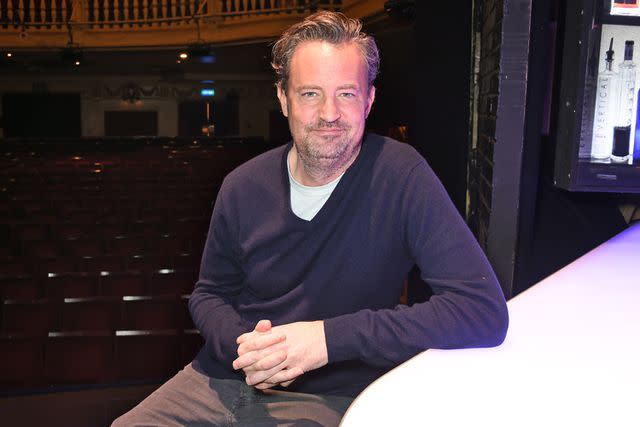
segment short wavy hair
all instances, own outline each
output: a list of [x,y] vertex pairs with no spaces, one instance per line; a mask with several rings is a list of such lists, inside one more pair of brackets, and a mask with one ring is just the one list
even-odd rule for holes
[[362,24],[360,20],[349,18],[340,12],[320,11],[309,16],[302,21],[289,27],[274,44],[272,50],[272,60],[271,65],[276,75],[276,83],[286,92],[291,60],[296,49],[299,44],[308,41],[323,41],[333,44],[355,43],[360,50],[366,63],[369,87],[371,87],[378,73],[380,62],[380,58],[378,48],[373,37],[362,32]]

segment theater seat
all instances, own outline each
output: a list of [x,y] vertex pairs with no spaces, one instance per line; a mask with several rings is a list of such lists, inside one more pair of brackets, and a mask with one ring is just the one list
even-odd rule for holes
[[9,334],[0,334],[0,355],[2,355],[2,363],[0,363],[0,389],[12,389],[39,386],[44,384],[44,337],[35,337],[23,335]]
[[98,281],[99,277],[97,273],[85,273],[68,272],[64,273],[48,273],[41,281],[45,296],[52,297],[71,298],[92,297],[98,295]]
[[172,257],[165,256],[136,255],[125,258],[125,267],[127,271],[135,271],[143,273],[150,273],[157,270],[164,269],[170,269],[174,268],[174,262]]
[[175,330],[155,331],[142,330],[128,331],[116,331],[116,363],[118,367],[117,376],[119,380],[159,380],[168,378],[175,374],[183,366],[179,366],[179,344],[178,335]]
[[113,332],[79,331],[75,332],[50,332],[47,337],[45,348],[45,378],[49,384],[74,384],[105,383],[113,381],[114,362],[114,339]]
[[81,257],[76,260],[76,271],[81,272],[94,273],[105,272],[116,272],[124,270],[123,258],[119,256],[102,255],[104,256],[85,256]]
[[56,274],[72,272],[76,271],[76,258],[69,256],[60,257],[43,259],[34,261],[34,269],[41,275],[45,277],[50,273],[56,273]]
[[92,297],[90,298],[65,298],[61,308],[61,331],[103,331],[107,332],[114,331],[118,328],[121,312],[121,298],[115,297]]
[[100,295],[105,296],[130,296],[145,295],[149,294],[148,289],[147,275],[137,272],[113,272],[105,271],[100,274]]
[[36,300],[4,300],[2,306],[2,327],[3,333],[12,333],[29,335],[34,336],[45,336],[49,331],[58,329],[59,325],[59,310],[60,300],[56,299],[38,299]]
[[24,276],[22,277],[19,276],[15,277],[8,277],[0,278],[0,300],[15,299],[36,299],[42,297],[42,292],[38,282],[33,276]]
[[121,323],[119,329],[128,330],[149,330],[180,329],[182,319],[179,315],[179,300],[177,296],[171,295],[165,295],[163,296],[126,296],[122,298],[122,312]]
[[23,255],[35,258],[54,258],[61,255],[61,250],[59,246],[55,241],[49,240],[35,240],[31,241],[22,241],[22,251]]
[[92,236],[88,237],[71,238],[63,240],[62,244],[65,252],[68,256],[77,257],[89,256],[96,257],[104,255],[105,253],[103,244],[101,240],[98,236]]
[[106,252],[113,255],[126,256],[140,255],[148,253],[149,243],[150,243],[148,237],[143,234],[136,234],[132,235],[117,235],[105,240]]
[[23,258],[19,258],[11,256],[8,257],[3,257],[0,261],[2,264],[2,268],[0,272],[0,277],[12,277],[30,275],[30,269],[28,264]]
[[190,294],[192,291],[197,280],[197,273],[190,271],[178,271],[171,269],[164,269],[151,272],[150,281],[151,291],[154,295],[171,294],[179,295],[180,294]]
[[17,241],[41,241],[45,240],[49,237],[48,228],[45,224],[38,224],[24,223],[22,224],[17,224],[13,226],[12,237]]

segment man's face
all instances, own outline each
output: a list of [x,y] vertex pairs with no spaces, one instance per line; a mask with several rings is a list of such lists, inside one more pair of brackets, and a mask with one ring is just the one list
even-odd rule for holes
[[278,95],[284,115],[288,118],[290,128],[296,148],[303,162],[317,168],[337,170],[350,164],[358,153],[364,130],[365,122],[375,97],[375,87],[368,88],[366,64],[360,51],[354,43],[337,45],[319,41],[301,43],[296,49],[291,60],[286,93],[278,86]]

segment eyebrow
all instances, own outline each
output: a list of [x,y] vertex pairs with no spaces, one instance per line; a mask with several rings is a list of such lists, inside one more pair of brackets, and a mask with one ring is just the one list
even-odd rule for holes
[[304,85],[296,88],[296,90],[321,90],[323,89],[319,86],[309,85]]
[[353,89],[357,90],[359,89],[357,85],[355,84],[345,84],[347,85],[342,85],[337,88],[340,89]]
[[[297,88],[295,89],[298,90],[322,90],[324,89],[320,86],[314,85],[304,85]],[[354,84],[347,84],[336,87],[338,90],[351,89],[358,90],[358,85]]]

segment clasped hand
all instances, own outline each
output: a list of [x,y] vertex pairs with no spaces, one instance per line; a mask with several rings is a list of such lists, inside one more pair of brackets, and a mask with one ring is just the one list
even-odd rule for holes
[[272,327],[270,320],[261,320],[252,332],[245,333],[237,338],[238,350],[238,358],[233,361],[233,368],[237,370],[242,369],[246,376],[246,383],[259,389],[266,389],[279,385],[286,387],[302,374],[327,364],[328,360],[323,321],[303,322],[298,322]]

